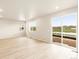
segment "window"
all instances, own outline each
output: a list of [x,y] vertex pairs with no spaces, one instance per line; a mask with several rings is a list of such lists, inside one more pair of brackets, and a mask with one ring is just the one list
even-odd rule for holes
[[52,24],[52,30],[53,36],[52,34],[53,38],[53,42],[57,42],[61,43],[61,20],[60,22],[61,18],[59,17],[55,17],[54,19],[53,17]]
[[65,16],[59,16],[52,18],[52,32],[53,36],[52,34],[53,38],[53,42],[56,42],[65,44],[69,46],[76,47],[76,36],[78,35],[76,35],[77,21],[77,13],[75,12],[71,13],[70,13],[63,15]]
[[71,46],[76,47],[76,32],[77,20],[77,14],[75,13],[70,13],[72,14],[68,14],[62,17],[63,29],[63,43],[68,45]]

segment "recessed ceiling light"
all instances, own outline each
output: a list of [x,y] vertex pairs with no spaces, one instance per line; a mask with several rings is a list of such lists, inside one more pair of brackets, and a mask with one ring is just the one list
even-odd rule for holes
[[56,5],[56,10],[59,9],[58,5],[57,7]]
[[3,9],[0,9],[0,12],[3,12]]

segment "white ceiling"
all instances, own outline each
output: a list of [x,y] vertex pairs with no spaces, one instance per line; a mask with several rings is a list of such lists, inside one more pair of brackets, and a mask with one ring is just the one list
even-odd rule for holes
[[[26,20],[34,18],[40,16],[55,12],[60,11],[60,10],[70,8],[78,6],[77,5],[77,0],[0,0],[0,9],[3,9],[3,12],[0,12],[0,16],[1,15],[4,17],[2,18],[14,20],[19,20],[19,17],[21,19],[26,18]],[[55,9],[58,8],[57,10]]]

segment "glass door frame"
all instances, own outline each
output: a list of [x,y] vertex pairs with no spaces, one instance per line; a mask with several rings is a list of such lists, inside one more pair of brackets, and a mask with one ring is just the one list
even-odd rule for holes
[[[63,19],[62,15],[58,17],[61,17],[61,45],[64,45],[63,40]],[[78,43],[78,37],[77,39],[78,33],[77,34],[78,28],[78,23],[77,21],[76,28],[76,47],[74,48],[78,48],[78,47],[77,43],[78,45],[77,41]],[[53,32],[53,27],[52,30]],[[55,17],[57,17],[56,15]],[[78,15],[77,14],[77,16],[78,16]],[[77,20],[78,22],[78,19]],[[53,34],[53,33],[52,32],[52,34]],[[53,37],[52,36],[52,38],[53,38]],[[53,40],[52,41],[53,43]],[[70,45],[70,47],[71,47],[71,46]]]

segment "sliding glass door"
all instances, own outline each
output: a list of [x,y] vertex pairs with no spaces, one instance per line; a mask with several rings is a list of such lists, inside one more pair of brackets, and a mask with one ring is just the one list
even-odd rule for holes
[[77,13],[75,12],[73,13],[69,13],[62,16],[59,16],[52,18],[52,36],[53,42],[61,43],[69,46],[76,47],[76,39],[77,33],[76,35],[77,23]]
[[72,14],[68,14],[62,17],[63,29],[63,35],[62,33],[63,37],[63,43],[68,45],[69,46],[76,47],[76,32],[77,20],[77,14],[75,13],[70,13]]
[[62,19],[60,17],[56,17],[52,19],[52,30],[53,42],[56,42],[61,43],[61,23],[60,19]]

